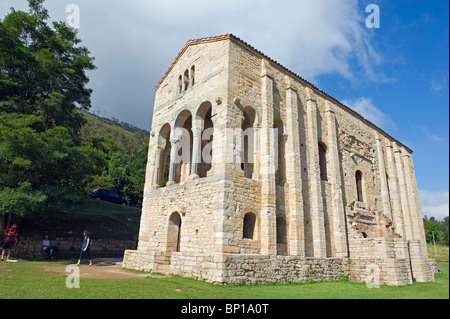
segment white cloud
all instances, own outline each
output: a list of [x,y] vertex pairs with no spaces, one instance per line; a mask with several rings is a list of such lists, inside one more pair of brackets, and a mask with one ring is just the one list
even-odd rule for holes
[[358,98],[345,100],[341,102],[350,107],[369,121],[383,129],[395,129],[396,125],[393,121],[391,117],[375,106],[371,98],[363,97]]
[[[358,0],[301,0],[282,0],[278,1],[264,0],[233,0],[221,1],[201,0],[179,1],[169,0],[161,1],[137,0],[133,1],[77,0],[81,21],[79,33],[82,40],[96,58],[98,69],[90,74],[90,85],[94,90],[93,99],[94,109],[108,110],[106,114],[148,128],[154,96],[153,88],[170,65],[187,40],[210,36],[232,33],[301,76],[314,82],[318,76],[325,74],[337,74],[351,81],[388,81],[387,77],[376,70],[383,61],[365,25],[365,8],[359,5]],[[57,0],[46,0],[44,4],[49,10],[52,19],[63,20],[69,15],[65,11],[68,2]],[[26,0],[1,0],[0,13],[9,11],[9,7],[26,8]]]
[[432,216],[439,220],[443,220],[444,216],[449,216],[449,191],[443,191],[433,192],[424,190],[420,190],[419,192],[421,204],[422,214],[427,216],[429,218]]
[[443,142],[444,140],[442,137],[429,131],[427,127],[423,126],[420,126],[421,131],[425,134],[425,138],[426,136],[427,140],[429,140],[433,142]]

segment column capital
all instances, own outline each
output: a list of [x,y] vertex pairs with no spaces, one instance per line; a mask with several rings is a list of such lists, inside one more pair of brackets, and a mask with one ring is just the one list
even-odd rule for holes
[[296,91],[297,93],[297,89],[294,85],[294,80],[290,77],[287,75],[285,75],[285,79],[286,89],[285,89],[286,91],[291,90]]
[[335,114],[335,112],[331,107],[329,102],[327,101],[325,101],[325,113],[330,114]]
[[411,155],[407,153],[403,152],[402,151],[402,156],[406,158],[411,158]]
[[203,130],[203,128],[198,126],[194,126],[196,127],[192,127],[191,131],[192,131],[194,137],[196,137],[200,136]]
[[261,75],[260,73],[261,78],[266,77],[266,76],[272,79],[273,78],[272,69],[268,60],[262,59],[261,62]]

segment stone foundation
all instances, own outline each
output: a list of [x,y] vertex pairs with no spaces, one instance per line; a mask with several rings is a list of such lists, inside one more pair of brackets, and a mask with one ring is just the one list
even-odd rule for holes
[[170,265],[165,265],[161,263],[163,259],[158,260],[158,256],[153,256],[148,252],[126,250],[123,267],[134,269],[167,273],[201,279],[211,283],[230,284],[234,285],[241,284],[265,284],[270,282],[285,283],[290,283],[312,281],[334,281],[348,279],[348,258],[329,258],[325,259],[309,258],[302,258],[291,256],[274,256],[251,254],[226,254],[222,253],[202,254],[175,252],[166,260],[170,260]]

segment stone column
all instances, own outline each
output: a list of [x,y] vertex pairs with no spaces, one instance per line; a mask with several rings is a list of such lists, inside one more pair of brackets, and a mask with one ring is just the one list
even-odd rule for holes
[[327,101],[325,116],[328,130],[328,164],[329,180],[331,184],[332,196],[331,208],[332,210],[332,216],[333,230],[334,251],[333,256],[338,257],[348,257],[345,213],[343,197],[342,185],[340,156],[338,146],[339,141],[337,134],[335,113],[334,113]]
[[419,198],[418,192],[416,188],[416,184],[413,178],[411,166],[411,159],[410,154],[403,149],[402,152],[403,163],[405,171],[405,180],[409,199],[410,203],[410,211],[411,215],[412,223],[414,227],[414,240],[422,240],[425,236],[423,228],[423,223],[421,209],[418,205],[419,201],[418,196]]
[[155,148],[155,161],[153,178],[153,182],[152,184],[153,188],[158,188],[162,185],[160,185],[161,171],[161,156],[164,150],[165,149],[161,146],[157,145]]
[[253,149],[254,153],[253,160],[253,179],[255,180],[259,180],[260,176],[260,152],[259,145],[260,145],[259,141],[259,137],[261,125],[261,123],[254,123],[253,128],[253,144],[254,142]]
[[386,173],[383,150],[382,145],[381,138],[377,133],[375,134],[376,148],[378,163],[378,169],[380,182],[381,194],[381,198],[383,210],[383,213],[392,220],[392,215],[390,203],[388,186],[387,182]]
[[402,206],[400,192],[398,183],[397,172],[392,145],[386,145],[386,157],[388,170],[389,180],[389,185],[391,201],[391,208],[392,216],[395,227],[397,233],[403,237],[406,237],[406,233],[404,224],[404,220],[402,212]]
[[326,245],[325,236],[324,215],[319,163],[318,136],[317,105],[316,101],[310,98],[307,102],[307,150],[308,174],[310,193],[310,210],[312,226],[314,257],[319,258],[326,258]]
[[192,127],[193,139],[192,158],[190,170],[190,175],[198,177],[198,166],[201,162],[201,158],[202,154],[201,153],[201,149],[202,127],[198,126]]
[[421,234],[421,239],[425,244],[426,242],[425,232],[424,228],[422,212],[421,208],[420,197],[418,189],[417,184],[413,162],[412,156],[410,154],[410,162],[409,160],[410,166],[410,175],[412,183],[411,183],[416,195],[415,197],[416,199],[416,205],[417,213],[419,220],[419,227]]
[[171,144],[170,160],[169,177],[168,182],[165,184],[168,186],[175,184],[176,166],[177,165],[176,160],[178,157],[178,143],[181,141],[178,139],[172,139],[170,140]]
[[414,229],[411,217],[410,209],[410,205],[408,196],[408,192],[406,184],[403,164],[401,152],[396,143],[393,143],[394,149],[394,155],[396,163],[397,172],[402,208],[406,237],[409,241],[414,239]]
[[285,79],[287,87],[286,90],[286,110],[287,114],[286,121],[286,126],[287,140],[285,144],[286,172],[286,180],[288,188],[288,214],[287,218],[288,224],[288,249],[289,255],[305,257],[304,228],[303,199],[302,186],[302,169],[300,153],[299,128],[297,92],[293,85],[292,81],[287,75]]
[[268,255],[276,255],[277,250],[276,241],[276,184],[275,179],[276,165],[277,161],[275,157],[275,144],[277,144],[277,140],[274,133],[273,124],[273,115],[274,111],[273,104],[273,79],[270,75],[270,69],[269,62],[262,60],[261,80],[262,106],[262,120],[260,142],[260,146],[261,152],[260,156],[261,164],[260,168],[261,188],[261,212],[260,216],[261,250],[261,254]]

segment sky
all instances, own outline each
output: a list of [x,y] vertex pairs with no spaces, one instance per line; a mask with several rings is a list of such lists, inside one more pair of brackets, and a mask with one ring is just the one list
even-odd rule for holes
[[[79,36],[95,58],[96,70],[89,73],[90,81],[89,85],[93,90],[91,111],[109,118],[113,117],[150,131],[155,87],[187,40],[231,33],[235,35],[353,109],[413,150],[413,158],[423,214],[441,219],[449,213],[449,0],[416,1],[408,0],[275,0],[192,0],[188,1],[172,0],[157,1],[151,0],[117,1],[109,0],[46,0],[44,5],[49,11],[52,20],[77,22],[75,15],[79,12]],[[27,10],[27,0],[0,0],[0,18],[4,17],[10,9]],[[365,9],[370,5],[376,5],[378,12]]]

